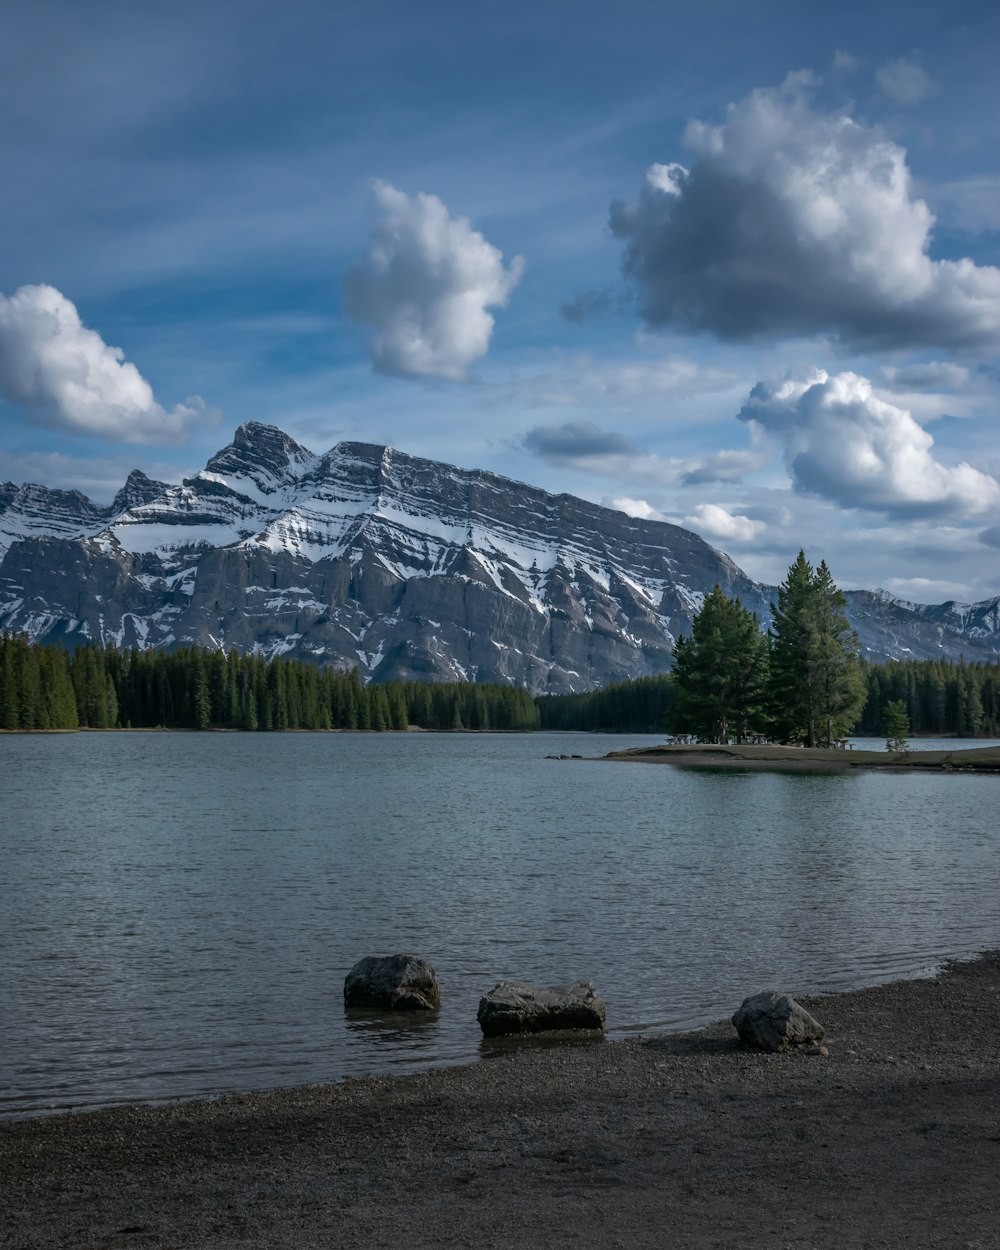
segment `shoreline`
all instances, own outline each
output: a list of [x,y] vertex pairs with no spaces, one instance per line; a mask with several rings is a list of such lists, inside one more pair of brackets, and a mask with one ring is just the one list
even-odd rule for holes
[[123,1250],[145,1247],[226,1250],[230,1247],[528,1246],[624,1246],[732,1250],[752,1239],[825,1250],[850,1247],[969,1247],[996,1250],[1000,1221],[1000,1029],[1000,950],[946,966],[937,976],[800,999],[827,1030],[828,1056],[758,1054],[743,1048],[725,1021],[693,1032],[587,1044],[520,1045],[469,1065],[196,1101],[0,1121],[0,1243],[14,1250],[67,1246]]
[[697,744],[631,748],[592,758],[613,762],[651,763],[685,767],[781,771],[830,771],[875,770],[898,773],[920,771],[1000,774],[1000,747],[894,752],[771,745],[729,745]]

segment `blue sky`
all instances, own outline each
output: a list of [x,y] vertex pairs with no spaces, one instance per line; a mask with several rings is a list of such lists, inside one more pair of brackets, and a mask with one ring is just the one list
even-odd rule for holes
[[1000,371],[1000,167],[997,76],[1000,18],[988,3],[674,2],[378,3],[13,0],[6,5],[0,71],[5,192],[0,202],[0,478],[76,487],[106,502],[133,466],[169,481],[198,470],[246,419],[275,423],[318,452],[345,438],[375,441],[688,525],[762,580],[779,580],[801,544],[845,586],[879,586],[922,602],[1000,594]]

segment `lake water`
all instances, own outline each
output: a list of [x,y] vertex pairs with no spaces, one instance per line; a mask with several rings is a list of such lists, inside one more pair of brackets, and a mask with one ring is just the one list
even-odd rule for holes
[[[93,734],[0,736],[3,795],[0,891],[0,1114],[25,1114],[319,1081],[472,1059],[485,1052],[475,1017],[479,997],[505,976],[555,982],[592,978],[606,1001],[609,1036],[692,1027],[731,1013],[746,994],[770,986],[804,994],[928,972],[940,959],[1000,945],[1000,776],[708,771],[593,761],[551,761],[546,754],[595,754],[659,739],[584,735],[291,735]],[[443,1010],[427,1021],[344,1015],[341,990],[346,972],[362,955],[420,953],[435,965],[443,986]]]

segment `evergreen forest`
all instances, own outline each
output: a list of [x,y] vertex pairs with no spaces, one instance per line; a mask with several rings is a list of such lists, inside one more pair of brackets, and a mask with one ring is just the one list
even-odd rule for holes
[[[429,729],[549,730],[654,733],[668,732],[676,722],[678,692],[673,674],[616,683],[588,693],[532,698],[525,691],[502,685],[395,683],[364,687],[356,672],[325,671],[296,661],[272,660],[191,648],[170,653],[134,652],[80,648],[72,652],[4,636],[0,638],[0,729],[144,728],[313,729],[404,729],[412,725]],[[1000,664],[933,661],[859,663],[866,699],[851,732],[876,738],[884,732],[886,706],[902,701],[912,736],[1000,737]]]
[[[906,709],[910,736],[986,737],[1000,738],[1000,663],[933,661],[889,661],[875,664],[861,660],[860,670],[865,686],[865,703],[850,732],[857,735],[879,737],[885,733],[885,710],[890,703],[901,699]],[[541,729],[650,733],[675,732],[677,696],[673,675],[613,684],[589,693],[538,698]]]
[[364,686],[357,671],[342,671],[298,661],[188,647],[169,652],[79,647],[72,651],[28,642],[25,637],[0,635],[0,729],[154,728],[246,730],[363,730],[528,731],[536,729],[684,734],[706,742],[745,741],[757,738],[829,746],[852,733],[867,736],[1000,736],[1000,665],[945,660],[865,663],[846,617],[844,599],[824,561],[814,568],[801,551],[778,590],[769,628],[764,632],[757,616],[715,587],[693,619],[691,634],[676,640],[672,673],[613,684],[589,693],[535,698],[515,686],[463,683],[391,682]]
[[296,661],[193,648],[164,652],[77,647],[74,651],[30,643],[22,637],[0,636],[0,729],[147,728],[269,730],[404,730],[411,726],[427,729],[521,731],[539,728],[538,712],[530,693],[513,686],[400,682],[364,686],[356,670],[341,672]]

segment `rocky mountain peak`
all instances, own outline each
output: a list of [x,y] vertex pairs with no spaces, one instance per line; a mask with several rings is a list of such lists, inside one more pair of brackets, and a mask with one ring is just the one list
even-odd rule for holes
[[129,475],[124,485],[117,493],[111,506],[111,515],[116,516],[129,509],[148,504],[168,490],[168,484],[151,479],[141,470],[135,469]]
[[252,482],[257,489],[265,494],[271,494],[280,487],[295,481],[315,460],[312,453],[279,428],[256,422],[246,422],[236,430],[232,443],[213,456],[197,478],[220,481],[238,492],[241,482]]
[[106,523],[111,510],[96,503],[79,491],[56,489],[33,483],[25,483],[17,487],[12,483],[4,483],[0,490],[0,557],[11,544],[27,536],[67,536],[80,537],[94,534]]

